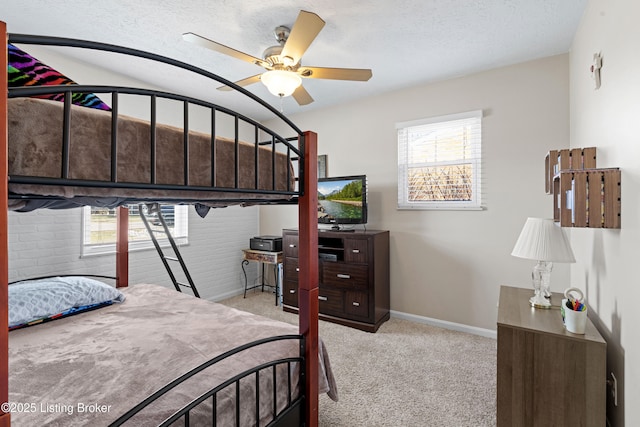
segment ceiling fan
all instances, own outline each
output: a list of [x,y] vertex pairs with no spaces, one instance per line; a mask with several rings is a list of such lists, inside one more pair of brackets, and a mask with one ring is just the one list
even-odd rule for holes
[[[308,66],[301,65],[301,58],[305,52],[324,26],[325,22],[315,13],[301,11],[291,29],[285,26],[277,26],[274,31],[279,45],[270,47],[265,50],[261,59],[234,49],[190,32],[182,34],[185,40],[213,50],[263,67],[268,71],[234,82],[242,87],[261,81],[265,84],[271,93],[282,98],[292,95],[299,105],[306,105],[314,101],[302,85],[302,78],[330,79],[337,80],[366,81],[371,78],[373,72],[369,69],[332,68]],[[232,90],[228,85],[217,88],[221,90]]]

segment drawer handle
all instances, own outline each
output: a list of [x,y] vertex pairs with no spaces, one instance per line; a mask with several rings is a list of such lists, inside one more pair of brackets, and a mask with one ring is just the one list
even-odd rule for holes
[[296,291],[294,289],[290,289],[292,290],[289,290],[290,294],[295,294]]
[[327,301],[328,299],[327,297],[323,296],[318,296],[318,299],[321,301]]
[[337,277],[343,279],[349,279],[352,277],[348,274],[337,274]]
[[353,248],[352,253],[357,254],[361,253],[360,252],[360,250],[358,249],[354,249]]
[[358,302],[354,302],[356,301],[352,302],[352,305],[358,307],[360,306],[360,303]]
[[289,244],[290,249],[291,248],[295,248],[297,246],[294,244]]

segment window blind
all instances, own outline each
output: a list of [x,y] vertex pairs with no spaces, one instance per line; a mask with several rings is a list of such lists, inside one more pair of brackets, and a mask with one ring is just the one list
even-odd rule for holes
[[404,122],[396,124],[398,140],[398,209],[481,209],[480,195],[481,191],[481,130],[482,110],[469,112],[408,122]]

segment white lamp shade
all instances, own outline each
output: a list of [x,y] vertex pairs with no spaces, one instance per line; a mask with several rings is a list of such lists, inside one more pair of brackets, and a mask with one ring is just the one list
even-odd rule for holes
[[292,95],[295,90],[301,85],[302,81],[301,77],[297,74],[293,72],[281,70],[273,70],[265,72],[261,76],[261,80],[271,93],[276,96],[284,97]]
[[553,219],[528,218],[515,245],[511,255],[518,257],[540,261],[567,263],[574,263],[575,259],[568,239],[562,228],[554,223]]

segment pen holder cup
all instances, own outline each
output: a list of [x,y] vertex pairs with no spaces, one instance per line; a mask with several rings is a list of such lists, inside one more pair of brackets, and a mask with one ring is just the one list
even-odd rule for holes
[[587,308],[585,305],[584,310],[580,311],[575,311],[567,307],[567,303],[568,299],[563,299],[561,306],[561,311],[564,324],[566,329],[570,332],[576,334],[585,334],[586,327],[587,321]]

